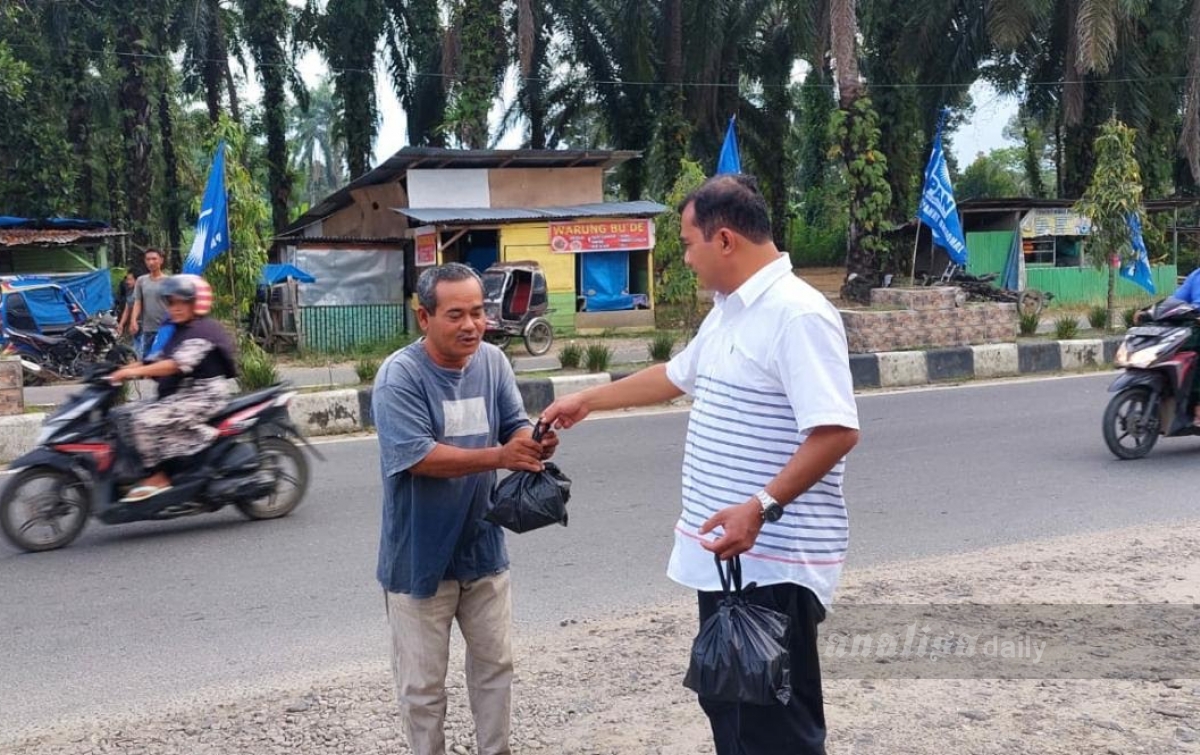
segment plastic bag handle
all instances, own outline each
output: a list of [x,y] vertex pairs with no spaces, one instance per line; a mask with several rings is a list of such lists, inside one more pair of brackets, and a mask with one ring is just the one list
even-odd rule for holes
[[540,420],[534,425],[532,439],[535,442],[540,443],[544,435],[550,428],[549,424],[543,422]]
[[729,560],[726,568],[723,568],[722,561],[719,555],[714,554],[714,558],[722,585],[723,591],[727,596],[731,594],[739,595],[743,592],[740,556],[735,556]]

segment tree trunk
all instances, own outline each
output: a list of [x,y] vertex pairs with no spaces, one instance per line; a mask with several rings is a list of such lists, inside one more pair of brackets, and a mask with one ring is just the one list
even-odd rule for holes
[[133,244],[144,247],[150,244],[150,211],[152,191],[150,121],[150,103],[147,91],[145,49],[143,32],[132,19],[127,19],[118,30],[116,46],[122,77],[118,93],[118,100],[122,115],[122,131],[125,154],[127,207]]
[[858,31],[856,0],[831,0],[830,10],[831,32],[831,45],[835,66],[840,108],[848,111],[852,105],[861,95],[861,84],[859,72],[857,39]]
[[72,104],[68,116],[67,136],[72,146],[73,157],[78,167],[76,182],[76,201],[79,214],[84,217],[93,217],[95,196],[94,185],[94,173],[90,162],[91,142],[91,107],[83,91],[85,73],[87,69],[87,64],[82,55],[76,55],[71,68],[76,74]]
[[159,91],[158,111],[160,135],[163,152],[165,187],[163,199],[163,213],[165,220],[168,239],[167,262],[168,269],[178,271],[182,269],[182,247],[180,192],[178,173],[178,161],[174,141],[174,121],[171,109],[171,98],[167,87],[163,86]]
[[1107,313],[1105,331],[1113,330],[1115,323],[1115,286],[1117,271],[1116,267],[1112,265],[1112,261],[1110,259],[1107,264],[1108,270],[1107,293],[1107,302],[1106,300]]

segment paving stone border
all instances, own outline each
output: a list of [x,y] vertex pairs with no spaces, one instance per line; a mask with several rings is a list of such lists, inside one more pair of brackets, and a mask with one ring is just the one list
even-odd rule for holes
[[[1100,339],[989,344],[916,351],[851,354],[850,365],[855,389],[867,389],[922,385],[946,381],[992,378],[1053,372],[1087,370],[1111,364],[1121,339],[1118,335]],[[321,436],[359,432],[373,428],[371,412],[371,388],[365,387],[297,394],[291,407],[291,417],[307,436]],[[557,398],[591,387],[627,377],[631,372],[616,371],[608,373],[554,376],[541,378],[517,378],[527,412],[538,414]],[[13,459],[33,448],[44,414],[0,416],[0,462]]]

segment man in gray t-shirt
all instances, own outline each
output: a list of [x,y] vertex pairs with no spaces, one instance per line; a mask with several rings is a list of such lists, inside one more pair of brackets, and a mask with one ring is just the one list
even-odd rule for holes
[[166,308],[160,297],[160,287],[169,277],[162,271],[163,255],[158,249],[149,249],[145,251],[144,260],[148,273],[138,278],[132,295],[133,305],[128,320],[123,319],[121,325],[122,331],[127,326],[134,339],[134,347],[139,359],[144,358],[154,341],[162,324],[167,318]]
[[445,755],[446,677],[452,624],[457,621],[467,647],[466,680],[475,725],[478,755],[512,755],[509,743],[513,670],[511,644],[511,593],[503,531],[485,519],[498,470],[539,472],[558,441],[552,434],[536,443],[510,363],[499,349],[481,342],[486,328],[482,284],[476,272],[458,263],[427,269],[418,280],[418,320],[426,337],[388,357],[377,374],[372,396],[373,416],[378,433],[383,487],[383,511],[377,576],[385,591],[393,650],[393,667],[402,722],[413,755]]

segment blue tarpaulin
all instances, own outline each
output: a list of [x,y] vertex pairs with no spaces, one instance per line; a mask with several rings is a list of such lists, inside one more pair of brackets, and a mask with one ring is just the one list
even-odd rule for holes
[[267,285],[273,285],[282,282],[291,277],[302,283],[315,283],[316,279],[309,273],[289,264],[266,264],[263,269],[261,282]]
[[[5,293],[19,292],[23,295],[31,315],[41,328],[71,325],[75,320],[70,308],[73,299],[83,308],[85,316],[113,309],[113,295],[109,269],[102,269],[88,274],[75,276],[17,276],[6,280]],[[70,291],[71,297],[66,296],[64,291]]]
[[0,228],[60,229],[104,229],[109,227],[107,222],[77,218],[62,218],[34,219],[0,215]]
[[580,255],[582,287],[586,303],[585,309],[589,312],[634,310],[634,297],[628,293],[629,281],[629,252],[591,252]]

